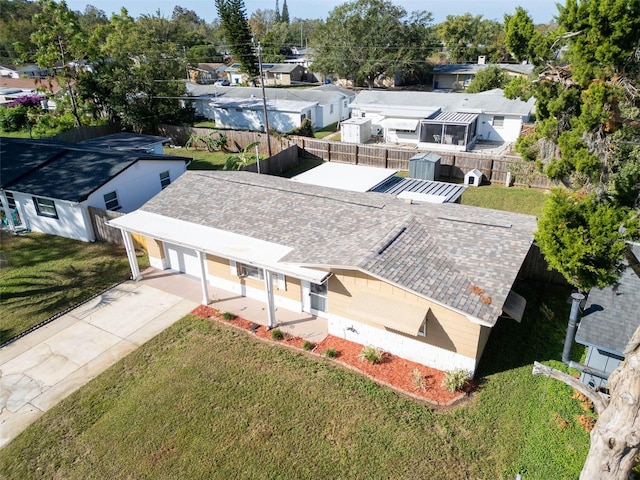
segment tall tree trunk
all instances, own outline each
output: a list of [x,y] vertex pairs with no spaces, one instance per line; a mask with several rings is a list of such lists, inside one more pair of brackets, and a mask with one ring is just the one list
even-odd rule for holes
[[638,328],[629,344],[625,353],[625,362],[609,377],[610,399],[609,405],[601,413],[591,433],[591,442],[589,452],[580,477],[581,480],[599,479],[604,480],[624,480],[628,479],[640,447],[640,328]]
[[534,364],[533,373],[553,377],[578,390],[593,401],[596,412],[600,416],[590,434],[591,439],[590,448],[579,480],[627,480],[636,462],[636,457],[640,451],[640,327],[637,328],[625,351],[625,360],[611,375],[608,380],[610,393],[610,400],[605,399],[600,393],[588,388],[569,375],[536,362]]

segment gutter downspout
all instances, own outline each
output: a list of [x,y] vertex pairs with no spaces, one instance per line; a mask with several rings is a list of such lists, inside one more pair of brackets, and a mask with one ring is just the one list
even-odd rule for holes
[[570,356],[571,348],[573,344],[576,332],[580,308],[580,303],[585,299],[585,295],[576,292],[571,294],[572,299],[572,303],[567,331],[565,338],[562,355],[562,361],[567,365],[584,373],[595,376],[602,379],[607,380],[610,374],[601,370],[595,369],[570,360]]

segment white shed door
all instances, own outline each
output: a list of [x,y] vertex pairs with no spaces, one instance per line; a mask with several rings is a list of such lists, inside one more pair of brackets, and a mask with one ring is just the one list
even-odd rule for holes
[[197,255],[195,250],[180,246],[171,244],[166,244],[166,256],[169,268],[194,277],[199,278],[201,277],[201,270]]

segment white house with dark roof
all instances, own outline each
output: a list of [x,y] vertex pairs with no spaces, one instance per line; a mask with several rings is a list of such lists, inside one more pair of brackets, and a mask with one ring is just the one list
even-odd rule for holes
[[131,151],[110,150],[41,140],[26,140],[0,137],[0,209],[7,227],[14,231],[29,230],[85,241],[94,241],[95,237],[88,211],[89,206],[126,213],[136,209],[184,173],[188,159],[184,158]]
[[[268,114],[269,126],[279,132],[284,133],[300,126],[305,118],[309,119],[314,127],[318,129],[349,118],[351,112],[349,105],[355,97],[355,92],[331,86],[322,86],[306,89],[266,88],[265,93]],[[249,87],[228,87],[212,85],[200,85],[187,83],[187,91],[193,99],[193,105],[198,115],[214,121],[217,128],[260,131],[264,131],[264,108],[261,88]]]
[[[631,268],[626,268],[619,281],[616,285],[603,288],[594,288],[589,292],[575,338],[576,342],[587,347],[587,351],[584,364],[589,367],[602,372],[611,373],[617,368],[624,359],[624,350],[640,323],[640,279]],[[587,368],[581,374],[581,381],[586,384],[594,386],[606,386],[606,381],[596,376],[590,375]],[[636,257],[640,258],[640,244],[630,243],[631,247]]]
[[513,64],[507,63],[487,64],[482,60],[480,61],[484,63],[469,64],[438,64],[433,67],[433,90],[439,90],[458,91],[466,89],[481,70],[490,67],[498,67],[510,77],[523,77],[528,78],[534,73],[534,66],[531,64]]
[[535,105],[535,99],[531,98],[528,102],[507,99],[500,88],[476,94],[456,93],[366,90],[361,91],[350,105],[353,117],[371,118],[372,135],[382,135],[386,142],[417,144],[418,148],[463,151],[471,150],[477,141],[514,142],[519,136],[523,124],[529,121]]
[[[492,328],[501,315],[521,319],[525,301],[511,289],[532,244],[536,221],[534,217],[454,204],[413,204],[382,193],[347,191],[294,182],[283,178],[244,172],[188,171],[170,186],[133,213],[108,221],[109,225],[121,229],[125,238],[133,234],[144,235],[152,267],[176,270],[200,279],[204,305],[210,302],[208,285],[264,301],[271,328],[278,324],[277,308],[313,314],[328,319],[328,333],[364,345],[373,345],[401,357],[440,369],[462,368],[474,373]],[[130,255],[133,278],[141,278],[135,255]]]

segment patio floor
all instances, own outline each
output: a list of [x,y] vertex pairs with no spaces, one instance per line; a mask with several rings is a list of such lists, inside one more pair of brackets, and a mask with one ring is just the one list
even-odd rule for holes
[[[224,290],[209,285],[209,298],[213,300],[208,305],[222,312],[230,312],[245,319],[264,326],[268,324],[267,308],[265,303]],[[327,320],[304,312],[295,312],[277,306],[275,310],[277,325],[282,331],[315,343],[321,342],[328,334]],[[200,303],[202,299],[201,285],[199,280],[174,271],[149,268],[142,272],[143,278],[141,282],[175,295]]]

